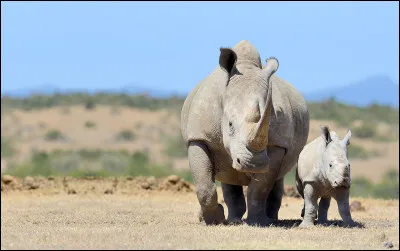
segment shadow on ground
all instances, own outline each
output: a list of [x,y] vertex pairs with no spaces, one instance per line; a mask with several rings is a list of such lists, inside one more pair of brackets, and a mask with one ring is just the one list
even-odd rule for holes
[[[254,226],[257,227],[277,227],[287,229],[289,229],[297,227],[301,224],[302,220],[300,219],[296,220],[292,219],[288,219],[290,220],[279,220],[278,222],[271,224],[267,226]],[[337,220],[331,220],[324,224],[320,224],[316,222],[315,221],[315,226],[337,227],[346,228],[365,228],[365,226],[363,223],[355,221],[356,225],[351,227],[349,226],[344,226],[343,221]],[[233,225],[231,224],[225,223],[225,225]],[[243,221],[246,222],[246,220]]]

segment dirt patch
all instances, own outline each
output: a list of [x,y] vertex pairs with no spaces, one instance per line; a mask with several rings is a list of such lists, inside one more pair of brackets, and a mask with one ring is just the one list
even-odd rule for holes
[[180,192],[192,192],[195,190],[194,185],[186,181],[175,175],[163,178],[156,178],[152,176],[148,177],[109,177],[105,178],[89,177],[83,178],[61,177],[30,177],[20,178],[7,175],[3,175],[1,181],[1,192],[14,191],[30,191],[58,193],[64,192],[68,194],[82,194],[93,193],[116,194],[121,193],[125,194],[130,193],[136,193],[141,190],[165,191]]

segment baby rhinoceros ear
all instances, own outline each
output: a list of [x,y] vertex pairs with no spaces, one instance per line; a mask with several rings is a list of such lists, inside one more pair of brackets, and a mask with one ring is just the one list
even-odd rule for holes
[[321,132],[322,136],[321,134],[322,138],[326,141],[325,142],[327,146],[332,140],[330,135],[329,128],[328,126],[321,126],[320,129],[321,127]]
[[350,143],[351,134],[351,130],[349,129],[348,128],[347,133],[343,139],[342,139],[341,143],[343,147],[347,147]]

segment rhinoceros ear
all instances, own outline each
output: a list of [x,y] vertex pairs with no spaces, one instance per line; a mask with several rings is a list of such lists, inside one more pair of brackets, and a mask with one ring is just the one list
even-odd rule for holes
[[266,64],[264,68],[263,69],[268,75],[269,76],[270,76],[275,73],[278,69],[279,67],[279,63],[278,59],[274,57],[269,57],[271,58],[266,59]]
[[351,130],[349,129],[348,128],[346,136],[343,138],[341,142],[344,147],[347,147],[350,143],[351,134]]
[[221,68],[229,74],[231,74],[232,71],[235,65],[237,60],[237,56],[235,52],[232,49],[228,48],[220,48],[220,52],[221,52],[219,59],[219,64]]
[[332,141],[329,130],[329,127],[327,126],[321,126],[321,131],[322,135],[321,135],[324,140],[325,140],[327,146],[331,141]]

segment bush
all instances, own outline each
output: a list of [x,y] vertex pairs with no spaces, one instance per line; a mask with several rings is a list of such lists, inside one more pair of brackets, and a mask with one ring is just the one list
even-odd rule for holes
[[372,138],[376,136],[376,129],[374,125],[370,124],[362,123],[364,124],[360,126],[353,129],[354,136],[361,138]]
[[381,182],[375,185],[371,183],[365,178],[358,178],[353,180],[351,186],[351,193],[350,191],[351,196],[366,197],[370,197],[388,199],[399,199],[399,186],[398,171],[394,170],[391,170],[386,173]]
[[166,148],[165,153],[170,157],[184,157],[188,156],[188,150],[186,144],[183,139],[181,135],[178,136],[173,138],[168,138],[166,141]]
[[51,130],[46,133],[44,138],[46,139],[44,140],[53,141],[61,140],[65,139],[64,135],[58,130]]
[[11,166],[10,169],[7,169],[6,172],[8,174],[19,177],[30,176],[46,176],[55,175],[59,174],[55,170],[51,168],[49,155],[47,153],[43,152],[34,152],[30,162],[26,163],[16,166]]
[[121,131],[117,136],[117,140],[127,141],[131,141],[135,140],[136,136],[131,130],[126,129],[126,130]]
[[352,144],[350,144],[348,148],[348,158],[366,158],[370,157],[367,151],[362,147],[358,145]]
[[88,128],[93,128],[97,125],[93,122],[91,121],[86,121],[85,123],[85,127]]
[[6,137],[1,136],[1,156],[2,158],[7,157],[12,157],[15,152],[15,150],[10,140]]
[[91,110],[95,108],[95,103],[93,98],[89,98],[85,103],[85,107],[87,110]]

